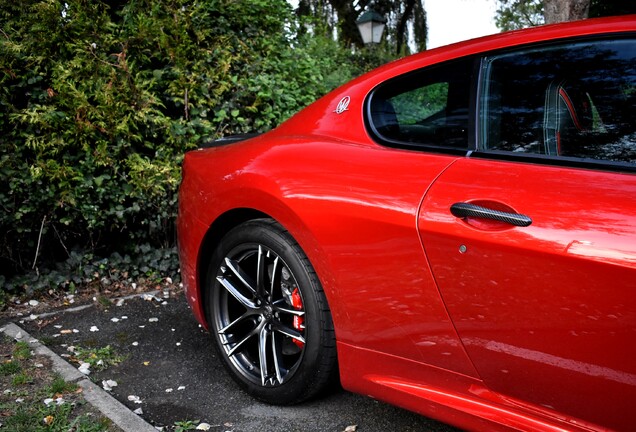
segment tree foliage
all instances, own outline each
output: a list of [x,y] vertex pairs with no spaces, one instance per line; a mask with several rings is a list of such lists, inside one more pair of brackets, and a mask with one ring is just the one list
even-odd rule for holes
[[496,15],[496,24],[502,31],[519,29],[543,24],[587,18],[631,14],[636,13],[636,3],[617,0],[498,0],[499,6]]
[[497,27],[503,31],[507,31],[540,25],[544,23],[543,12],[543,0],[498,0],[499,6],[497,10],[495,20]]
[[363,43],[355,22],[369,7],[387,18],[386,38],[391,52],[398,56],[410,54],[409,39],[415,43],[415,51],[421,51],[426,49],[427,28],[426,23],[426,14],[423,0],[408,0],[404,1],[386,0],[326,0],[300,0],[296,15],[302,18],[311,18],[314,22],[319,23],[328,34],[337,34],[336,39],[345,47],[355,46],[362,47]]
[[349,60],[346,53],[328,37],[299,37],[293,12],[285,0],[214,0],[203,2],[172,0],[85,1],[81,0],[0,0],[0,269],[0,279],[16,271],[35,268],[47,260],[63,260],[79,249],[102,254],[130,249],[137,245],[174,246],[173,229],[182,155],[199,143],[225,134],[266,131],[364,68]]

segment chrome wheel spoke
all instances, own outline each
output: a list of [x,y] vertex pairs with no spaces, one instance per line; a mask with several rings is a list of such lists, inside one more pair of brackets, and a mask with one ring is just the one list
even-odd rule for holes
[[290,307],[287,304],[283,298],[272,303],[272,305],[276,311],[285,313],[301,317],[302,316],[304,316],[305,312],[301,310],[297,310]]
[[273,263],[271,275],[270,285],[269,290],[270,294],[273,294],[275,286],[274,286],[276,279],[276,275],[278,271],[279,258],[277,255]]
[[243,322],[245,319],[254,315],[254,313],[250,311],[248,311],[242,315],[226,326],[218,331],[218,334],[225,335],[228,331],[230,329],[236,325]]
[[[240,351],[240,350],[245,344],[248,340],[259,333],[263,327],[262,323],[246,334],[244,338],[230,348],[227,352],[228,356],[231,357],[236,353]],[[229,345],[228,341],[225,345]]]
[[305,339],[300,332],[281,323],[277,322],[274,326],[273,329],[277,332],[303,343],[305,343]]
[[276,336],[273,331],[271,334],[271,340],[272,354],[276,376],[276,378],[279,384],[283,383],[286,372],[287,372],[284,367],[281,356],[280,357],[281,352],[280,348],[278,344]]
[[264,252],[262,246],[259,245],[258,250],[257,268],[256,291],[258,296],[265,297],[265,287],[267,275],[266,257]]
[[226,278],[222,276],[217,276],[217,280],[233,297],[247,309],[254,309],[258,306],[251,300],[246,297],[233,285],[231,281]]
[[257,294],[257,290],[254,283],[253,279],[248,275],[244,272],[239,263],[227,257],[225,259],[225,263],[227,267],[233,274],[237,279],[241,281],[244,286],[255,295]]
[[268,371],[267,350],[267,344],[268,336],[272,333],[268,330],[268,326],[263,326],[259,333],[259,360],[261,376],[261,382],[264,387],[268,381],[269,377]]

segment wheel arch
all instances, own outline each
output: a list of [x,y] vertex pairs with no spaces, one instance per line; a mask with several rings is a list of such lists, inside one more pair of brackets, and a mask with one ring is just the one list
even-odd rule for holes
[[[273,220],[285,228],[296,241],[307,256],[321,283],[334,321],[334,328],[338,328],[339,316],[338,299],[334,298],[336,294],[333,289],[335,285],[335,279],[321,258],[321,249],[312,235],[299,220],[285,219],[285,221],[261,210],[245,207],[238,207],[226,211],[218,216],[210,225],[202,239],[198,254],[196,267],[197,279],[197,297],[203,299],[208,268],[207,264],[220,240],[232,229],[251,220],[265,218]],[[198,302],[199,314],[207,323],[203,302]]]
[[[215,248],[219,241],[232,229],[242,224],[251,220],[265,218],[274,219],[267,214],[257,210],[249,208],[237,208],[228,211],[222,214],[216,219],[211,224],[203,238],[198,256],[197,269],[199,283],[198,286],[198,292],[199,298],[203,298],[205,286],[203,281],[207,279],[208,263],[211,258]],[[200,315],[206,318],[204,307],[200,302],[202,310]]]

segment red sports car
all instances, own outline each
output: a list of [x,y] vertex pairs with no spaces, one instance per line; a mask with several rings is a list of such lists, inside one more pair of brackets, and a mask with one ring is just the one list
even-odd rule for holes
[[185,155],[178,216],[179,249],[186,296],[197,320],[209,330],[230,373],[252,395],[269,403],[291,404],[317,395],[338,375],[344,388],[380,399],[463,428],[474,430],[635,430],[636,419],[636,15],[550,26],[491,36],[424,52],[379,68],[330,93],[272,131],[259,136],[225,138]]

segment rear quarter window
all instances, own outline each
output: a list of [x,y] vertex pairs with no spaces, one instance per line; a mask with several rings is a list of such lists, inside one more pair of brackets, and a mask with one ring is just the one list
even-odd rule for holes
[[393,79],[378,86],[371,94],[367,101],[366,120],[371,136],[380,143],[388,146],[426,149],[455,150],[465,151],[469,148],[470,91],[475,59],[469,58],[428,67]]

